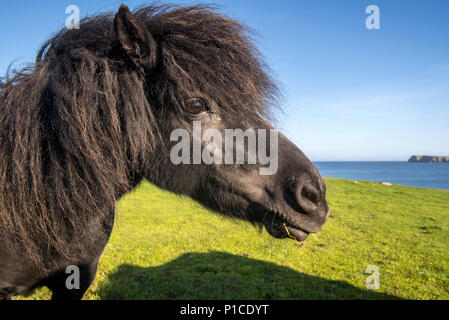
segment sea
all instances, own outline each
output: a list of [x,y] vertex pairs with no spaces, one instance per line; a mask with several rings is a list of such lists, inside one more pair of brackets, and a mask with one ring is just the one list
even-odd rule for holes
[[428,188],[437,189],[449,189],[449,163],[420,163],[398,162],[313,162],[318,168],[322,176],[327,177],[341,178],[353,180],[381,182],[387,182],[393,184],[398,184],[407,186]]

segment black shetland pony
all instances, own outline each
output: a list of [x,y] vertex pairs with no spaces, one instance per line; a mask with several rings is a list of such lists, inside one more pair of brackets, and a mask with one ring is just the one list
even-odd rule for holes
[[[53,290],[53,299],[81,299],[95,277],[98,262],[112,230],[115,202],[144,179],[173,192],[186,195],[226,216],[243,219],[267,229],[273,237],[284,238],[289,234],[302,241],[311,233],[320,231],[330,212],[325,199],[325,185],[316,168],[301,151],[283,136],[279,134],[278,169],[274,175],[260,175],[258,164],[210,165],[176,165],[170,160],[171,132],[180,127],[192,132],[193,121],[201,121],[203,129],[272,129],[268,121],[270,107],[276,103],[277,90],[249,37],[245,27],[207,7],[148,6],[131,13],[126,6],[121,6],[116,16],[105,14],[83,20],[79,30],[63,30],[43,46],[34,65],[21,71],[1,86],[0,99],[0,299],[6,299],[44,285]],[[66,288],[66,267],[76,265],[80,272],[80,289]]]

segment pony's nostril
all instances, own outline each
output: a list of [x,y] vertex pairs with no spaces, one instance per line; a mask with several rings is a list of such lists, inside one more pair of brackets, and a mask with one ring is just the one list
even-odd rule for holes
[[321,199],[320,191],[314,187],[311,183],[302,183],[299,181],[295,181],[294,183],[290,183],[286,189],[284,195],[286,202],[294,209],[299,212],[303,214],[312,214],[319,208]]
[[320,194],[316,188],[309,184],[305,184],[307,185],[304,185],[301,191],[301,197],[311,202],[316,205],[319,203]]
[[318,208],[320,197],[319,191],[310,183],[304,184],[298,184],[296,191],[296,200],[299,206],[303,209],[304,213],[309,214],[315,212]]

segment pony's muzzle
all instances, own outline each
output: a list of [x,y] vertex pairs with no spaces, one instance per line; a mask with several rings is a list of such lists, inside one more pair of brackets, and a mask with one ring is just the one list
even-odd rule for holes
[[324,225],[330,213],[329,207],[325,199],[326,187],[324,180],[320,177],[318,177],[317,181],[313,182],[309,180],[305,181],[301,179],[295,180],[287,184],[287,186],[284,195],[287,204],[299,214],[306,215],[310,217],[317,225]]

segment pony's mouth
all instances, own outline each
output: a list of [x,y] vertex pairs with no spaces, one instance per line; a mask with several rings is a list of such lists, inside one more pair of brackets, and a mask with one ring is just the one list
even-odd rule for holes
[[311,232],[305,230],[300,226],[296,225],[284,218],[280,217],[275,213],[271,213],[265,218],[263,223],[268,233],[272,236],[279,239],[288,238],[288,237],[298,241],[305,241]]
[[[207,180],[210,186],[209,190],[220,190],[221,194],[226,194],[227,200],[232,200],[233,204],[240,204],[240,206],[245,208],[245,219],[263,226],[271,236],[279,239],[290,238],[300,242],[306,240],[310,234],[320,231],[326,220],[329,213],[329,208],[325,218],[321,218],[315,214],[321,207],[312,212],[306,212],[301,206],[295,207],[280,200],[276,201],[271,192],[265,194],[262,192],[258,192],[258,188],[245,187],[235,188],[231,183],[222,182],[218,177],[211,177]],[[209,207],[213,209],[226,214],[223,210],[223,206],[217,206],[218,201],[213,201]],[[240,214],[234,214],[232,209],[228,215],[242,218]],[[198,200],[202,199],[198,196]],[[240,213],[240,210],[235,210]]]

